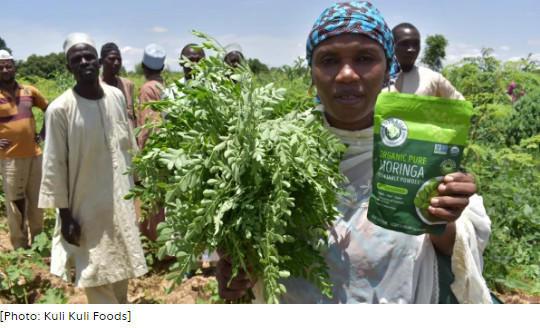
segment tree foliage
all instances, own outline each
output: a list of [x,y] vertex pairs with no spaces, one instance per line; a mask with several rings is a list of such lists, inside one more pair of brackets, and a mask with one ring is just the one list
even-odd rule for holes
[[18,62],[18,74],[27,77],[38,77],[46,79],[50,79],[60,74],[67,73],[66,63],[67,65],[65,54],[60,52],[61,53],[52,53],[44,56],[38,55],[31,55],[24,61]]
[[514,109],[509,117],[509,125],[506,133],[508,137],[507,142],[508,145],[518,145],[525,139],[527,139],[536,135],[540,135],[540,89],[532,90],[527,93],[515,104]]
[[442,61],[446,58],[446,49],[448,42],[446,38],[443,35],[437,34],[436,35],[428,36],[426,39],[426,45],[423,56],[421,62],[425,64],[433,70],[437,71],[441,71],[443,67]]
[[254,74],[267,73],[270,71],[270,70],[266,64],[262,63],[259,59],[253,58],[248,58],[247,61],[249,67]]
[[8,49],[6,42],[0,37],[0,50],[6,50],[10,53],[12,53],[12,51],[9,47]]
[[[479,189],[479,194],[483,197],[486,209],[492,221],[492,233],[490,244],[484,253],[485,265],[484,275],[490,285],[500,291],[521,290],[531,294],[540,294],[540,223],[540,202],[537,191],[540,187],[540,112],[540,75],[531,72],[530,68],[534,66],[529,57],[516,62],[502,63],[492,56],[491,49],[484,49],[479,57],[467,58],[456,64],[445,68],[444,72],[447,77],[475,106],[475,114],[471,131],[471,143],[466,152],[466,167],[475,174]],[[513,107],[505,89],[512,82],[516,82],[526,93]]]

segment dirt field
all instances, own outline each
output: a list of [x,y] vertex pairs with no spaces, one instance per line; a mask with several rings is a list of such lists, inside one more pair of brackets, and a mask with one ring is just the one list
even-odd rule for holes
[[[171,284],[166,278],[167,271],[166,268],[167,264],[163,263],[160,268],[155,269],[151,272],[143,277],[138,279],[134,279],[129,282],[128,302],[138,304],[183,304],[208,303],[210,298],[216,294],[212,292],[216,284],[212,269],[208,269],[203,272],[199,271],[196,275],[188,279],[167,294],[166,289]],[[73,304],[82,304],[86,303],[86,298],[82,289],[76,288],[49,273],[47,269],[50,259],[44,258],[45,267],[35,267],[36,279],[47,282],[53,288],[62,290],[64,294],[67,298],[67,302]],[[540,297],[520,294],[513,294],[501,295],[497,295],[506,303],[519,304],[540,303]],[[5,229],[0,229],[0,252],[5,252],[11,250],[11,246],[9,241],[9,237]],[[42,291],[38,290],[33,293],[30,298],[32,301],[39,300]],[[10,303],[0,295],[0,304]],[[6,222],[0,219],[0,222]]]
[[[144,276],[138,279],[134,279],[129,282],[129,286],[128,299],[130,303],[144,303],[153,304],[157,303],[174,304],[191,304],[201,302],[207,302],[211,295],[209,288],[215,283],[212,269],[197,272],[197,274],[186,280],[180,285],[175,288],[168,294],[165,289],[170,286],[170,282],[166,279],[167,271],[167,263],[162,263],[159,268],[153,268],[151,272]],[[50,262],[50,258],[43,258],[44,265],[32,267],[36,277],[36,281],[42,282],[50,288],[62,290],[64,295],[67,297],[67,302],[73,304],[82,304],[86,303],[86,299],[83,289],[76,288],[48,272],[48,267]],[[12,250],[5,223],[5,218],[0,218],[0,252],[7,252]],[[30,302],[37,301],[42,296],[43,290],[37,290],[32,292],[29,297]],[[10,303],[0,295],[0,304]]]

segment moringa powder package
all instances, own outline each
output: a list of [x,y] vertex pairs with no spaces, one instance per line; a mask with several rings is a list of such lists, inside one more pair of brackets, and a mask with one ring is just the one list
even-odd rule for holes
[[463,101],[396,93],[381,93],[377,102],[374,117],[374,143],[372,193],[369,204],[368,219],[374,223],[385,228],[415,235],[426,233],[443,233],[446,221],[432,216],[427,211],[431,198],[437,196],[437,187],[446,174],[458,171],[464,148],[468,140],[468,134],[472,112],[472,106],[469,102]]

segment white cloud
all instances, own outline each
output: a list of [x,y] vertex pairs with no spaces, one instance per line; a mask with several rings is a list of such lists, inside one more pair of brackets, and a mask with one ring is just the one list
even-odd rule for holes
[[500,46],[499,49],[503,51],[510,51],[511,48],[509,46],[503,45],[504,46]]
[[296,58],[305,56],[305,48],[304,37],[297,37],[293,36],[285,37],[279,37],[267,35],[261,35],[241,36],[233,34],[228,34],[217,37],[220,43],[224,45],[234,42],[240,44],[243,50],[244,54],[247,58],[256,58],[260,60],[264,63],[270,66],[292,65]]
[[530,46],[540,46],[540,39],[531,39],[527,41],[527,44]]
[[[1,36],[5,41],[8,47],[12,49],[14,57],[18,60],[25,59],[30,55],[35,54],[44,55],[53,52],[63,52],[62,45],[65,39],[68,34],[48,26],[38,25],[31,22],[7,21],[2,22],[2,26],[9,26],[9,28],[2,29]],[[37,42],[29,42],[28,38],[22,36],[40,36],[33,40]]]
[[522,57],[518,56],[514,56],[510,57],[506,60],[509,61],[518,61],[522,59]]
[[[519,61],[525,58],[527,58],[527,56],[512,56],[507,59],[507,61]],[[540,53],[533,53],[530,58],[532,60],[536,61],[540,61]]]
[[464,43],[454,43],[450,41],[446,53],[447,55],[445,60],[446,64],[453,64],[460,61],[464,58],[471,57],[476,57],[481,55],[481,49],[478,47],[470,44]]
[[154,26],[156,27],[151,28],[151,31],[155,33],[164,33],[168,32],[168,29],[164,27],[158,26]]
[[134,67],[142,61],[142,58],[144,50],[142,48],[138,48],[130,46],[125,46],[121,48],[122,57],[123,61],[123,65],[126,69],[130,71],[134,69]]

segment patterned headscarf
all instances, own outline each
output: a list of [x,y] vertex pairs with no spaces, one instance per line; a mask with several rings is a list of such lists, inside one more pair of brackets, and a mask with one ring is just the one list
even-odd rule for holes
[[311,67],[313,51],[321,42],[331,37],[349,33],[362,34],[378,42],[383,47],[389,66],[390,78],[394,78],[400,70],[394,51],[394,42],[392,32],[386,23],[379,11],[370,3],[366,1],[349,1],[335,4],[323,11],[313,26],[308,38],[306,48],[306,58]]

